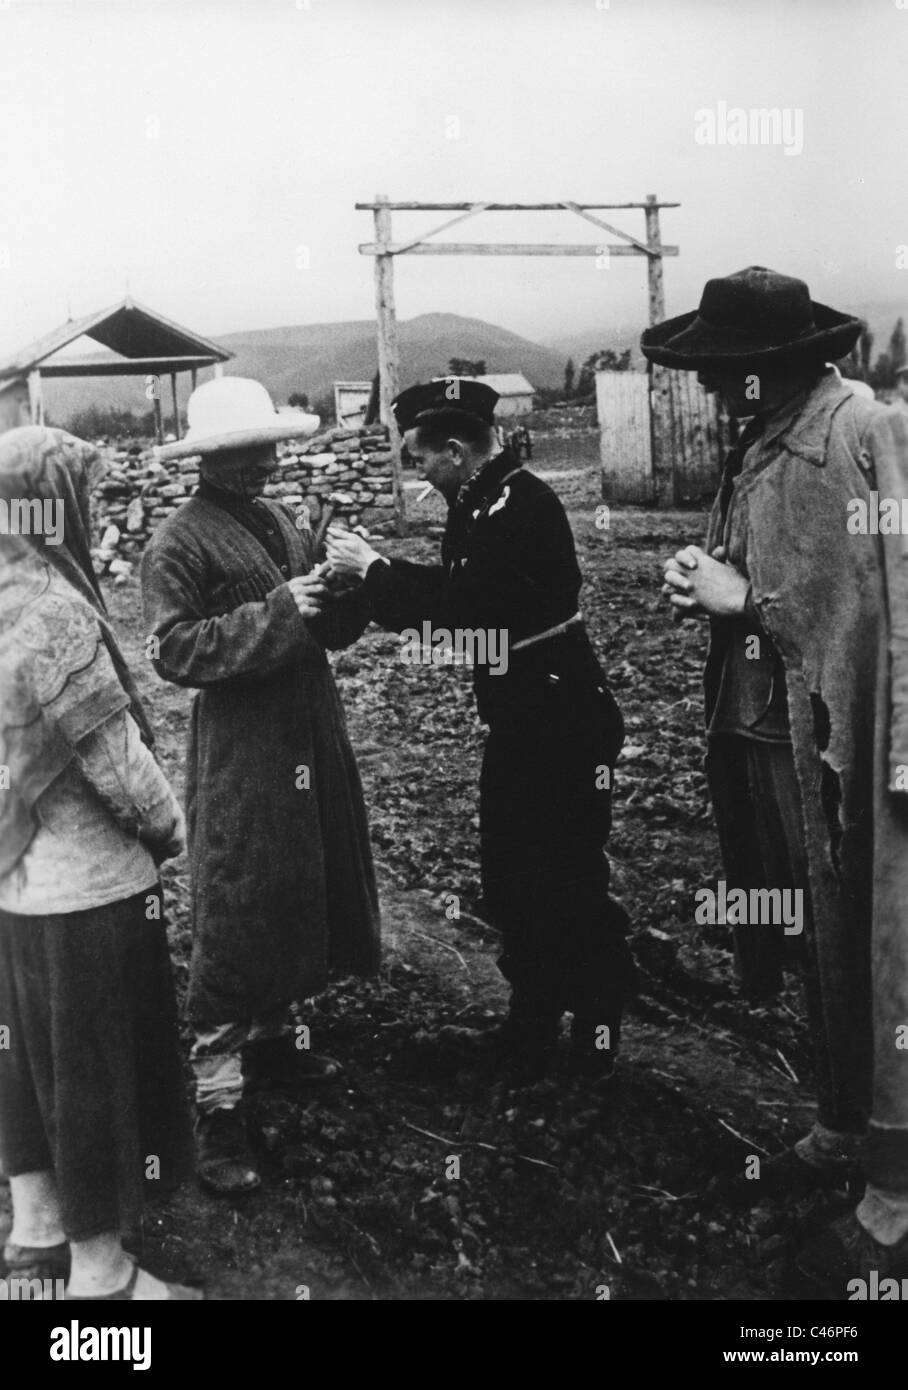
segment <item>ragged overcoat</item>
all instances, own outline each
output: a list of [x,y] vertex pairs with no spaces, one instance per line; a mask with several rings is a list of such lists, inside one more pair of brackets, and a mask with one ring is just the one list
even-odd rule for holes
[[256,505],[269,509],[287,550],[289,574],[284,574],[260,542],[230,512],[197,494],[157,529],[143,557],[142,578],[146,631],[158,641],[153,665],[165,680],[196,689],[189,733],[186,780],[193,937],[187,1010],[196,1023],[243,1021],[312,994],[324,987],[329,971],[373,973],[379,962],[379,912],[362,789],[325,647],[346,646],[358,637],[369,620],[356,596],[334,603],[325,618],[303,620],[285,580],[311,570],[315,550],[311,530],[299,530],[289,509],[263,498]]
[[[808,395],[774,418],[747,452],[725,525],[718,498],[710,520],[706,549],[725,544],[729,561],[748,574],[760,620],[784,661],[794,761],[801,795],[819,978],[832,1063],[839,1091],[870,1116],[869,1175],[878,1185],[902,1190],[908,1187],[908,1041],[901,1031],[908,1020],[908,535],[859,534],[855,502],[861,498],[874,516],[873,491],[883,498],[908,498],[908,422],[900,413],[854,395],[830,368]],[[721,623],[715,623],[706,677],[707,713],[714,701],[721,658]],[[717,817],[735,815],[735,807],[718,804]],[[722,743],[717,739],[708,756],[722,758]]]

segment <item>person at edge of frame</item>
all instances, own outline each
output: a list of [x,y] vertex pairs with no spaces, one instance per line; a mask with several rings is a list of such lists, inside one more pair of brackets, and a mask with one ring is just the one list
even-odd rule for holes
[[609,893],[610,865],[603,851],[611,826],[611,772],[623,740],[623,720],[588,638],[577,604],[582,581],[568,519],[556,494],[497,444],[493,413],[498,393],[470,379],[448,378],[401,392],[392,404],[409,456],[447,501],[448,515],[439,564],[423,565],[382,557],[363,539],[335,526],[328,530],[327,557],[334,573],[360,577],[373,620],[390,631],[425,630],[424,623],[456,633],[479,630],[507,634],[507,669],[496,672],[477,661],[473,673],[479,718],[488,728],[480,780],[480,836],[483,912],[503,936],[500,967],[512,990],[504,1027],[492,1034],[456,1029],[468,1052],[486,1053],[519,1081],[544,1074],[553,1060],[564,1011],[573,1013],[571,1059],[598,1082],[610,1076],[625,1002],[635,983],[635,966],[627,943],[628,915]]
[[9,1298],[34,1296],[32,1281],[65,1281],[66,1301],[199,1301],[202,1289],[156,1277],[128,1251],[150,1217],[150,1199],[170,1193],[193,1176],[191,1128],[179,1050],[176,1001],[159,876],[160,864],[181,854],[186,840],[183,813],[153,754],[154,740],[134,679],[116,638],[92,561],[91,497],[106,473],[98,449],[60,429],[26,425],[0,435],[0,499],[58,511],[62,520],[55,540],[40,529],[0,533],[0,918],[0,1172],[9,1179],[13,1221],[0,1260]]
[[[829,363],[845,356],[861,332],[861,321],[812,301],[806,283],[756,265],[706,284],[698,309],[645,331],[641,347],[652,363],[693,372],[745,425],[725,464],[704,547],[686,546],[666,563],[664,592],[678,612],[709,616],[710,645],[706,668],[707,773],[727,879],[735,887],[792,889],[802,894],[806,1006],[816,1066],[819,1111],[813,1128],[788,1151],[761,1166],[760,1180],[744,1183],[753,1199],[846,1187],[857,1174],[868,1180],[857,1210],[837,1220],[799,1252],[795,1263],[803,1276],[833,1285],[841,1298],[851,1277],[908,1272],[908,1055],[903,1038],[908,1006],[908,553],[903,535],[886,533],[872,515],[875,497],[888,498],[899,511],[908,495],[908,429],[901,413],[851,391]],[[780,922],[733,927],[741,984],[753,999],[771,998],[782,983],[788,939]]]

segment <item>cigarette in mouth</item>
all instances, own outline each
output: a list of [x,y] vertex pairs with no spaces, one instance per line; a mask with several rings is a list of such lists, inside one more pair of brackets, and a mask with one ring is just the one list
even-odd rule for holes
[[432,491],[433,491],[434,485],[428,482],[422,491],[419,494],[416,500],[420,503],[425,500]]

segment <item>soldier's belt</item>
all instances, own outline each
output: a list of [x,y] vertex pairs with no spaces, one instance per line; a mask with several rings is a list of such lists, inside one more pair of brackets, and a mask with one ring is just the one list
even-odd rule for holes
[[561,634],[565,632],[573,625],[582,621],[581,615],[578,611],[574,616],[562,623],[542,632],[523,639],[510,645],[510,651],[519,650]]

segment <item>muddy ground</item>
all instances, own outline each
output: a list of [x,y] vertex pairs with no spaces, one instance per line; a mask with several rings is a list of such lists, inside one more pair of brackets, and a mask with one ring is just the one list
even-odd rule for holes
[[[812,1074],[797,981],[771,1007],[751,1008],[736,997],[727,930],[693,925],[693,892],[719,876],[719,858],[701,770],[700,685],[705,633],[697,623],[673,627],[658,598],[660,559],[684,541],[702,537],[703,515],[615,509],[607,532],[595,527],[598,482],[593,464],[594,441],[549,441],[533,466],[566,470],[554,483],[568,508],[586,581],[582,601],[589,629],[627,721],[627,743],[617,768],[612,852],[615,890],[631,913],[644,988],[627,1022],[617,1078],[608,1096],[563,1077],[512,1091],[487,1074],[459,1070],[436,1035],[445,1023],[485,1024],[502,1013],[506,996],[495,967],[496,934],[478,919],[477,782],[482,739],[465,670],[402,665],[396,639],[373,630],[334,663],[365,785],[384,904],[385,966],[374,983],[341,981],[303,1011],[316,1046],[345,1062],[345,1086],[307,1105],[265,1097],[255,1107],[266,1181],[260,1191],[235,1206],[191,1191],[148,1213],[143,1258],[156,1273],[203,1276],[215,1299],[586,1300],[604,1296],[627,1300],[769,1299],[804,1295],[787,1274],[787,1255],[799,1232],[830,1212],[823,1199],[739,1206],[728,1194],[727,1178],[743,1172],[747,1155],[777,1153],[803,1131],[811,1116]],[[165,769],[179,788],[190,693],[161,684],[144,661],[137,586],[133,581],[109,592],[114,617],[148,696]],[[185,981],[189,944],[185,862],[166,869],[178,986]],[[414,535],[387,543],[388,550],[417,560],[436,556],[441,505],[434,497],[417,509]],[[445,916],[445,894],[460,898],[460,920]]]

